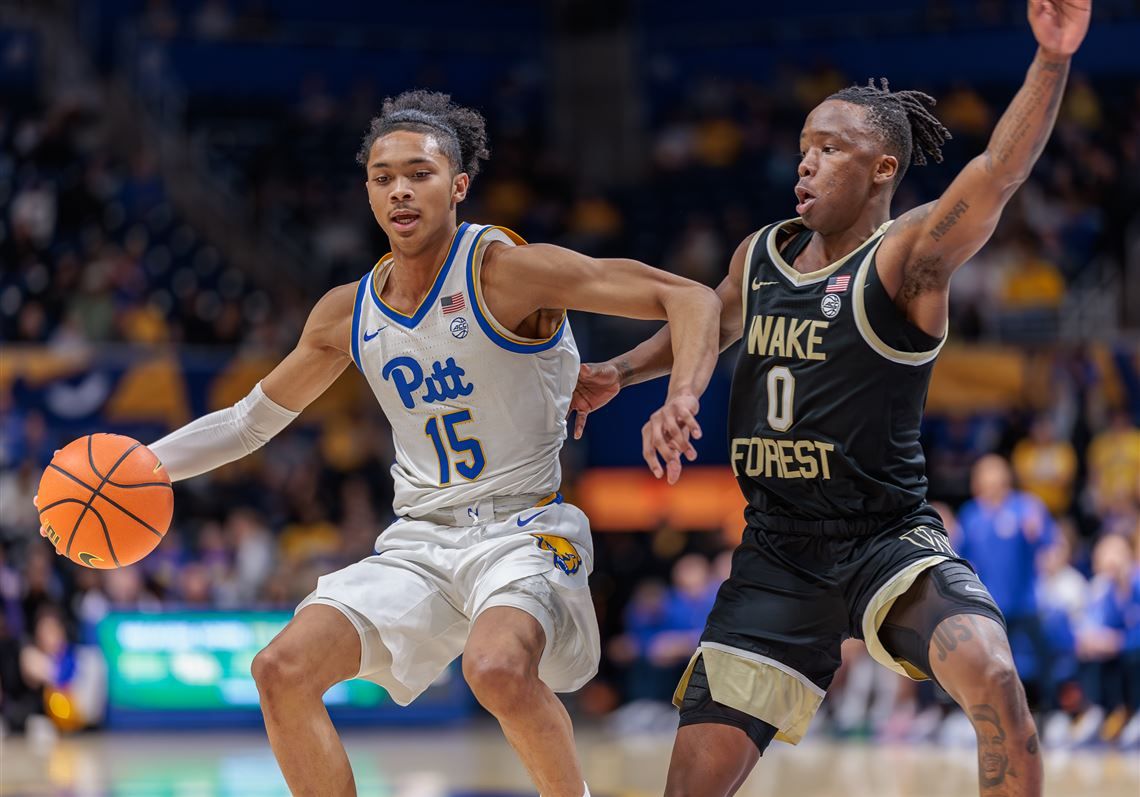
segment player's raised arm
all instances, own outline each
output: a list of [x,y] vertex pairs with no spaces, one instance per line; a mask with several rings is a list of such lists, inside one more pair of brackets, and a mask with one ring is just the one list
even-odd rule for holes
[[251,453],[283,429],[336,380],[350,362],[350,331],[355,285],[345,285],[330,290],[312,310],[296,347],[244,398],[233,406],[202,417],[184,426],[149,446],[165,467],[173,481],[190,478],[213,469]]
[[997,124],[984,153],[970,161],[938,200],[905,213],[885,236],[878,262],[879,272],[891,293],[899,295],[899,306],[905,306],[912,321],[933,336],[944,333],[946,291],[952,273],[982,247],[992,233],[1009,198],[1028,177],[1052,131],[1066,83],[1071,58],[1087,33],[1092,0],[1029,0],[1028,18],[1039,46],[1024,83]]
[[[673,339],[673,324],[666,324],[657,333],[628,352],[601,363],[583,364],[570,407],[575,413],[574,438],[580,438],[584,430],[588,414],[606,404],[624,387],[653,379],[671,372],[674,362]],[[737,248],[731,260],[728,274],[715,290],[721,302],[718,349],[722,351],[740,339],[743,333],[742,283],[747,252],[753,236],[749,235]]]
[[[709,381],[719,352],[717,344],[722,305],[713,290],[692,281],[633,260],[619,259],[599,260],[553,245],[491,246],[484,260],[481,275],[485,295],[499,321],[510,327],[542,309],[569,309],[631,318],[667,320],[673,328],[671,343],[673,365],[666,404],[653,415],[643,431],[643,454],[651,470],[659,477],[667,472],[671,483],[680,476],[680,455],[696,458],[689,437],[699,438],[701,432],[696,420],[700,398]],[[662,469],[656,455],[666,460],[667,467]]]

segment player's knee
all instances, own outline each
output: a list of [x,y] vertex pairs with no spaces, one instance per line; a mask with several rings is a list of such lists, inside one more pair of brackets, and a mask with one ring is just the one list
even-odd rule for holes
[[311,680],[305,676],[304,668],[301,662],[284,648],[270,644],[254,657],[251,667],[251,672],[262,698],[272,699],[288,693],[305,689]]
[[944,676],[940,679],[947,690],[966,709],[975,704],[1002,705],[1014,710],[1024,699],[1020,679],[1009,647],[1003,638],[999,640],[981,640],[979,644],[965,646],[951,677]]
[[463,671],[466,681],[481,704],[493,713],[508,711],[514,706],[525,705],[529,693],[537,685],[537,672],[533,663],[522,652],[487,651],[465,655],[463,661]]

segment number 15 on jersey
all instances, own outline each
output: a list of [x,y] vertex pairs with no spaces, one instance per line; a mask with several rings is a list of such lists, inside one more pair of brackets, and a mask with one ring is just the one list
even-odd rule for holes
[[[460,438],[455,426],[472,420],[470,410],[465,409],[429,417],[425,425],[425,433],[433,442],[439,461],[440,470],[439,485],[445,486],[451,483],[451,465],[462,479],[470,481],[477,479],[485,467],[485,457],[480,443],[476,438]],[[460,457],[459,461],[452,460],[454,456]]]

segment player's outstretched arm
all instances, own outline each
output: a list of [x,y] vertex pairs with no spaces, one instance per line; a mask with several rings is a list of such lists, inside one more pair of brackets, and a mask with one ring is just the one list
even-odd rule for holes
[[877,262],[884,284],[916,325],[933,335],[941,335],[945,327],[947,290],[952,273],[982,247],[994,231],[1006,202],[1028,177],[1053,129],[1068,75],[1070,60],[1088,31],[1092,0],[1029,0],[1028,17],[1039,47],[1023,84],[998,123],[984,153],[971,161],[938,200],[904,214],[886,234]]
[[[580,438],[584,430],[588,414],[606,404],[624,387],[653,379],[669,373],[673,368],[674,361],[673,342],[673,325],[667,323],[654,335],[628,352],[605,362],[582,365],[570,408],[575,412],[574,438]],[[748,236],[738,247],[731,260],[728,274],[715,291],[721,302],[718,348],[721,352],[741,338],[743,331],[742,286],[747,248],[753,236]]]
[[[672,350],[674,364],[666,404],[650,418],[651,435],[643,434],[643,453],[650,468],[659,477],[667,472],[672,483],[680,474],[680,455],[697,456],[688,439],[701,436],[695,417],[699,409],[699,401],[715,368],[721,303],[712,290],[693,281],[651,267],[637,261],[623,259],[599,260],[553,245],[506,246],[493,244],[485,254],[481,274],[484,296],[498,320],[510,328],[541,309],[569,309],[631,318],[668,320],[673,327]],[[667,467],[662,469],[656,455],[666,460]]]
[[199,418],[149,446],[162,463],[173,481],[190,478],[213,469],[251,453],[283,429],[307,406],[327,389],[351,362],[350,337],[355,285],[344,285],[329,291],[312,310],[296,347],[243,399],[233,406]]

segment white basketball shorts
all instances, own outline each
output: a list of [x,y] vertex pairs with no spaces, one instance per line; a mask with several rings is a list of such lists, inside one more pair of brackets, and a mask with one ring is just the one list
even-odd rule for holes
[[555,692],[576,691],[596,674],[600,653],[599,631],[587,580],[593,566],[593,549],[587,517],[576,507],[562,502],[527,508],[504,519],[464,526],[447,526],[415,519],[399,519],[378,536],[375,555],[319,579],[316,589],[296,609],[318,602],[339,609],[359,631],[362,651],[359,677],[382,685],[401,706],[411,704],[462,652],[472,624],[482,611],[495,606],[513,606],[537,618],[546,633],[546,644],[538,676]]

